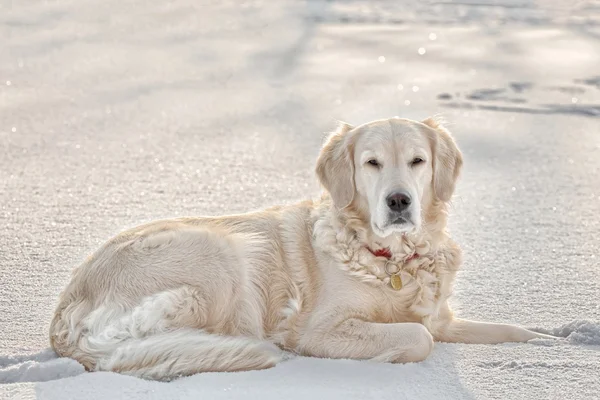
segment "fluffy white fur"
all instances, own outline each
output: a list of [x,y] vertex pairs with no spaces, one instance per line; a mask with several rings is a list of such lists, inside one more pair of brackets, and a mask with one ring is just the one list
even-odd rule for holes
[[[420,122],[394,118],[354,127],[344,124],[330,136],[317,161],[317,174],[327,193],[320,199],[243,215],[209,218],[185,218],[155,222],[126,231],[109,241],[74,271],[72,280],[61,295],[50,330],[51,345],[59,355],[74,358],[91,371],[114,371],[150,379],[166,380],[203,371],[230,371],[269,368],[282,358],[282,349],[308,356],[365,359],[387,362],[414,362],[424,360],[431,352],[434,341],[477,343],[521,342],[545,336],[516,326],[465,321],[454,317],[447,303],[461,258],[460,249],[446,233],[446,204],[451,198],[462,163],[461,155],[448,132],[433,119]],[[413,200],[402,212],[392,212],[386,201],[390,193],[406,192]],[[390,286],[390,272],[400,275],[403,287],[397,291]],[[393,254],[389,260],[371,252],[385,247]]]

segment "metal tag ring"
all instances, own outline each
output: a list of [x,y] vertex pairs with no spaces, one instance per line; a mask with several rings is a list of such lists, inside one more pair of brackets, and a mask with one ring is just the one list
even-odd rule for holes
[[[384,266],[385,272],[390,276],[398,273],[400,270],[399,266],[394,263],[393,263],[390,261],[386,261],[386,262]],[[391,272],[389,266],[391,265],[395,267],[395,271]]]

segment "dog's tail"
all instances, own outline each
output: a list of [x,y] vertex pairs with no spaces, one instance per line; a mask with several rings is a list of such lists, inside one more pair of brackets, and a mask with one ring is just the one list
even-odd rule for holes
[[[106,342],[106,351],[100,358],[94,370],[113,371],[146,379],[169,380],[201,372],[232,371],[263,369],[273,367],[279,360],[281,351],[275,346],[270,343],[243,337],[219,336],[192,329],[180,329],[180,330],[158,334],[139,339],[129,339],[120,343],[115,347]],[[102,345],[96,341],[95,346],[97,351]]]
[[92,311],[86,301],[61,303],[51,324],[51,345],[59,355],[73,358],[81,363],[90,371],[112,371],[147,379],[168,380],[201,372],[236,371],[270,368],[281,359],[281,349],[268,342],[242,336],[229,336],[212,334],[200,329],[191,328],[173,318],[173,314],[182,319],[193,318],[194,304],[188,300],[194,297],[188,288],[163,292],[149,298],[133,310],[126,311],[114,304],[103,305]]

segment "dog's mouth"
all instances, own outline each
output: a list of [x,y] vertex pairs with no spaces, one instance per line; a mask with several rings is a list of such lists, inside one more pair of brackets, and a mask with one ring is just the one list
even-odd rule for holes
[[403,217],[397,217],[385,225],[381,227],[375,223],[373,225],[374,230],[377,235],[381,237],[386,237],[392,234],[397,233],[406,233],[411,232],[415,230],[415,225],[410,219]]
[[403,225],[408,223],[413,224],[409,220],[403,217],[397,217],[396,219],[392,221],[390,225]]

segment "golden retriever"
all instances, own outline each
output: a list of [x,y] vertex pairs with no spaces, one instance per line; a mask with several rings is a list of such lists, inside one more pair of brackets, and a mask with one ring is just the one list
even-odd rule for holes
[[511,325],[474,322],[455,318],[448,304],[455,275],[461,263],[461,250],[446,232],[447,205],[452,197],[463,159],[449,132],[433,118],[420,122],[395,117],[355,127],[343,124],[329,137],[318,158],[316,172],[325,192],[321,199],[235,216],[186,218],[158,221],[126,231],[106,243],[74,271],[72,280],[61,295],[50,329],[51,345],[60,356],[73,357],[91,371],[114,371],[149,379],[166,380],[205,371],[233,371],[269,368],[282,359],[283,350],[314,357],[363,359],[401,363],[422,361],[431,353],[434,341],[472,343],[524,342],[544,335]]

